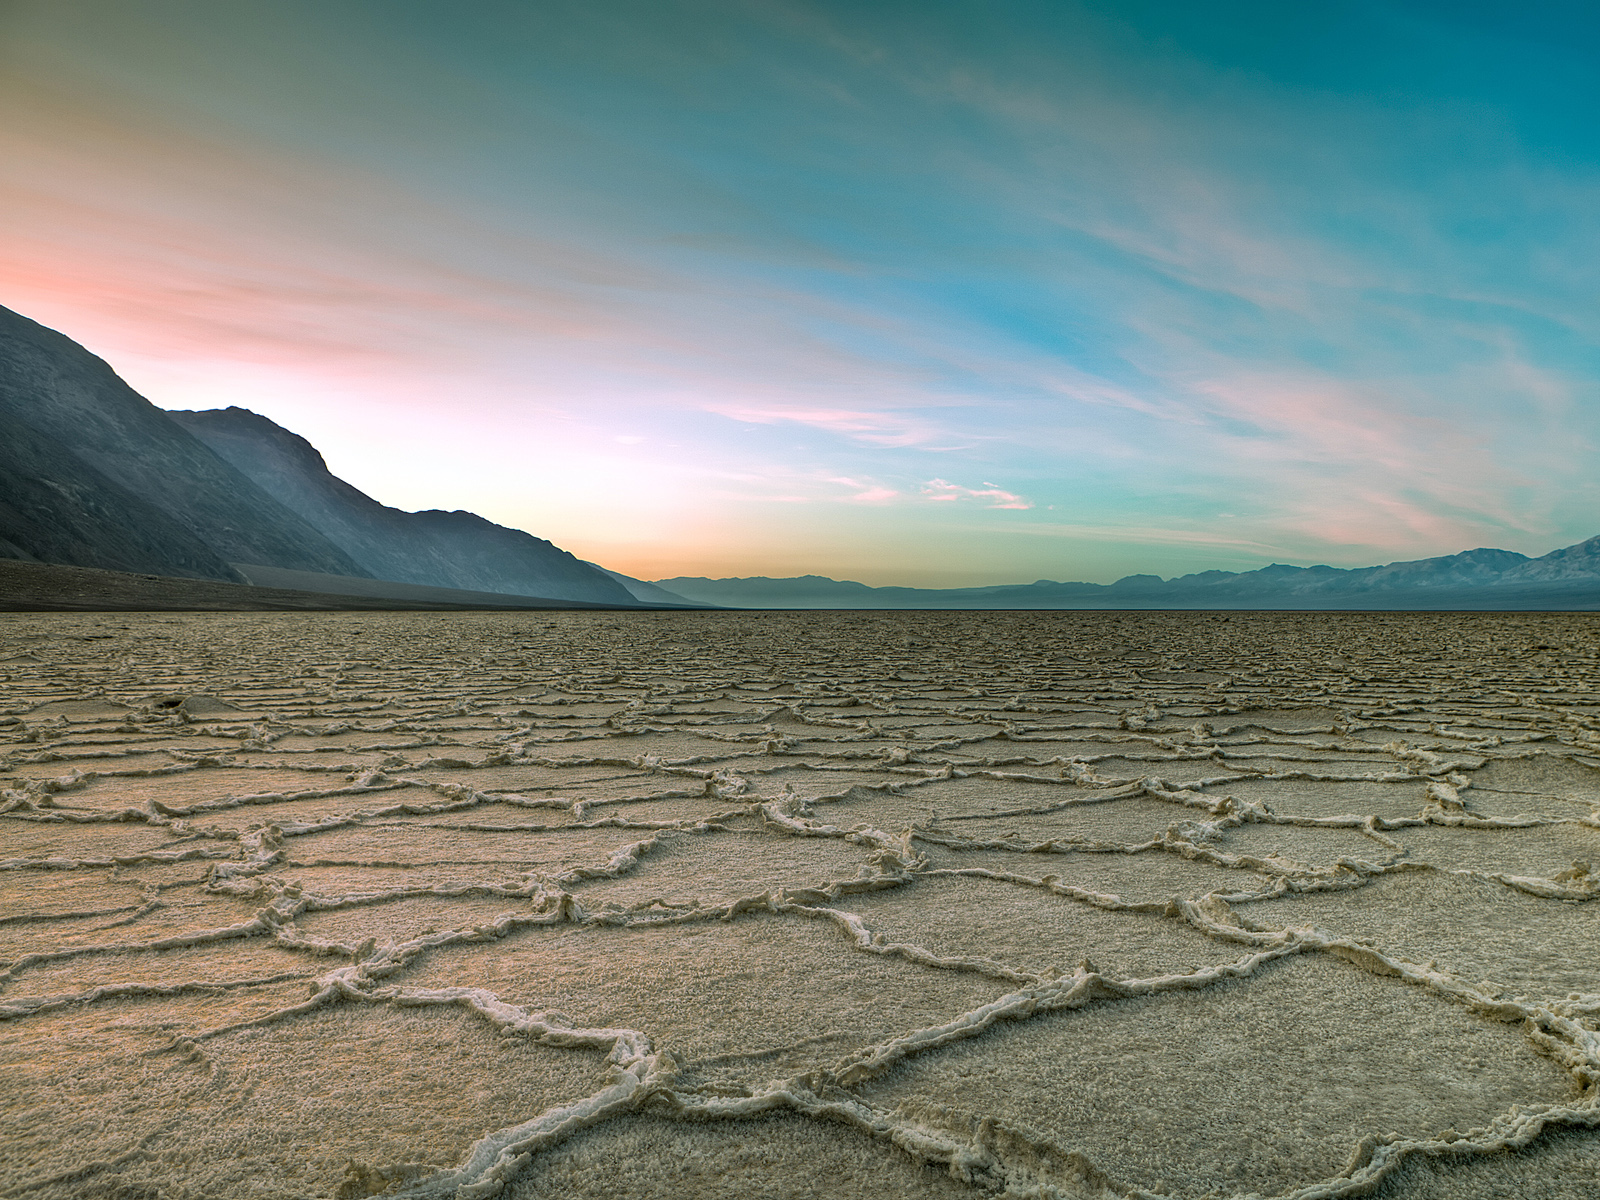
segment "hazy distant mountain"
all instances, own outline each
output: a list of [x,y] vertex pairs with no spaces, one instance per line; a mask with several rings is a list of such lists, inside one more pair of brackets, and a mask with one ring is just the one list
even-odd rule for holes
[[1505,583],[1542,581],[1589,581],[1600,577],[1600,537],[1595,537],[1572,546],[1556,550],[1535,559],[1527,559],[1504,573],[1501,581]]
[[229,562],[250,560],[295,569],[359,576],[367,573],[301,517],[279,504],[127,386],[106,363],[67,337],[0,307],[0,555],[63,564],[239,581]]
[[654,604],[693,605],[697,603],[657,585],[603,567],[595,563],[586,563],[603,572],[620,583],[640,602]]
[[469,512],[433,510],[407,512],[383,505],[329,472],[321,455],[309,441],[248,410],[234,407],[219,410],[171,412],[169,417],[264,490],[322,532],[368,574],[383,580],[486,592],[627,604],[635,602],[632,593],[609,574],[526,532],[501,526]]
[[[860,607],[866,608],[945,607],[950,605],[921,603],[955,596],[958,590],[940,590],[887,587],[876,588],[853,581],[839,581],[816,574],[792,578],[744,577],[713,579],[702,577],[676,577],[656,581],[657,586],[694,601],[740,607],[809,608]],[[969,590],[959,590],[962,596]]]
[[1600,610],[1600,540],[1599,536],[1535,559],[1507,550],[1478,549],[1448,556],[1354,569],[1276,564],[1251,572],[1211,571],[1164,580],[1154,575],[1131,575],[1108,585],[1041,580],[1031,584],[962,589],[879,588],[812,575],[786,579],[677,577],[658,581],[659,585],[693,601],[737,607],[774,608],[957,609],[1337,609]]

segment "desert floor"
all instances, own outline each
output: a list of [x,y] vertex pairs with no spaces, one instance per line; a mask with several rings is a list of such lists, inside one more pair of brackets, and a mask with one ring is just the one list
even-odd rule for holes
[[8,614],[0,629],[0,1198],[491,1196],[577,1200],[605,1197],[1350,1196],[1594,1200],[1600,1172],[1600,617],[1550,615],[1093,613]]

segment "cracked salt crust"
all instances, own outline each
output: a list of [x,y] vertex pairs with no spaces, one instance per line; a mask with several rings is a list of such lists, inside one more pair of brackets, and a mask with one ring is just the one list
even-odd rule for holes
[[792,1197],[1009,1195],[1047,1197],[1593,1197],[1600,1183],[1600,707],[1596,623],[1582,614],[485,614],[11,615],[1,622],[0,782],[0,1196]]

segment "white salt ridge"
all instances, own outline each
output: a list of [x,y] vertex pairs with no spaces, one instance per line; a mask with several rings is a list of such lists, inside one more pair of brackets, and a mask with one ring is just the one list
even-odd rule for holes
[[[1485,1188],[1513,1150],[1522,1189],[1552,1128],[1580,1140],[1542,1184],[1550,1197],[1591,1196],[1600,1184],[1600,956],[1584,991],[1540,995],[1536,980],[1457,977],[1445,946],[1430,954],[1271,915],[1288,898],[1379,896],[1373,881],[1431,872],[1549,905],[1600,930],[1592,859],[1541,875],[1430,863],[1394,834],[1447,829],[1492,839],[1547,829],[1600,851],[1600,707],[1593,636],[1585,617],[1093,614],[569,614],[14,616],[0,627],[0,675],[15,723],[0,728],[0,926],[20,949],[0,963],[0,1059],[19,1081],[0,1102],[0,1195],[112,1194],[118,1187],[217,1190],[245,1168],[257,1195],[492,1197],[538,1183],[542,1160],[620,1122],[678,1121],[690,1140],[776,1112],[883,1143],[985,1195],[1354,1197],[1407,1179],[1407,1162],[1470,1163]],[[1463,1046],[1493,1044],[1516,1065],[1515,1104],[1486,1111],[1468,1089],[1450,1101],[1477,1123],[1441,1128],[1427,1099],[1407,1110],[1406,1132],[1369,1125],[1331,1175],[1312,1124],[1301,1155],[1269,1167],[1243,1160],[1223,1186],[1203,1158],[1149,1165],[1128,1147],[1152,1135],[1036,1127],[965,1083],[939,1066],[1046,1023],[1141,1003],[1158,1031],[1164,1004],[1230,987],[1244,1005],[1277,963],[1330,962],[1341,979],[1385,978],[1428,998],[1440,1029],[1410,1051],[1428,1071],[1472,1071]],[[331,1114],[287,1149],[240,1149],[237,1168],[204,1150],[227,1131],[240,1040],[334,1012],[457,1012],[517,1045],[593,1056],[600,1087],[518,1113],[484,1109],[493,1130],[474,1140],[419,1109],[412,1155],[372,1161],[359,1112]],[[729,988],[759,987],[763,971],[730,971],[691,1005],[638,1029],[584,1018],[608,1006],[603,987],[576,1017],[485,986],[406,982],[425,969],[448,976],[456,950],[622,931],[631,951],[608,965],[619,996],[656,946],[754,920],[806,923],[891,974],[868,1003],[880,1023],[944,978],[989,998],[846,1050],[775,996],[778,1043],[752,1025],[743,1048],[695,1057],[684,1050],[694,1030],[718,1029]],[[1127,978],[1096,967],[1091,944],[1045,944],[1029,961],[1077,961],[1068,973],[1041,973],[979,933],[886,936],[864,897],[906,896],[894,919],[916,921],[918,897],[958,879],[983,889],[994,920],[1025,929],[1037,905],[1069,905],[1215,945],[1214,959],[1169,973]],[[251,916],[160,938],[123,936],[163,917],[178,889],[201,905],[256,904]],[[1169,898],[1134,900],[1089,885],[1109,855],[1155,887],[1172,864]],[[81,1110],[54,1095],[45,1061],[73,1077],[98,1071],[126,1081]],[[792,837],[838,846],[854,874],[803,880],[823,862],[761,854]],[[450,1054],[396,1043],[391,1091],[449,1071]],[[1175,1104],[1227,1106],[1228,1082],[1185,1077],[1181,1054],[1170,1063]],[[241,769],[304,773],[310,787],[248,793],[215,787]],[[203,1067],[211,1091],[167,1095],[135,1065],[154,1056],[178,1077]],[[1363,809],[1373,784],[1415,784],[1415,811]],[[105,1011],[107,1050],[44,1031]],[[325,786],[334,765],[282,747],[312,738],[346,757],[343,786]],[[78,883],[82,907],[34,899],[41,873]],[[1017,870],[934,865],[933,850],[1015,859]],[[1225,882],[1198,896],[1177,882],[1179,861],[1222,871]],[[1296,794],[1312,786],[1351,800],[1347,812],[1297,812]],[[707,848],[724,854],[727,880],[756,879],[747,893],[701,877]],[[63,944],[51,930],[102,917],[105,940]],[[214,824],[289,805],[307,812],[241,829]],[[431,931],[397,936],[400,905],[433,916]],[[92,853],[25,853],[50,831],[52,848],[96,835]],[[612,898],[604,885],[649,871],[663,883]],[[93,900],[122,879],[140,887],[136,904]],[[116,808],[119,777],[160,791]],[[168,1111],[168,1124],[135,1137],[133,1112]],[[828,1180],[782,1178],[767,1191],[828,1190]],[[224,955],[196,979],[174,954]],[[1495,771],[1494,806],[1474,797],[1477,771]],[[1307,854],[1337,834],[1371,850]],[[1359,1088],[1333,1123],[1361,1129]],[[762,1081],[760,1063],[779,1059],[805,1068]],[[1513,651],[1532,642],[1566,649],[1525,662]],[[273,1103],[271,1073],[252,1084],[253,1103]],[[1369,770],[1318,769],[1311,752]],[[204,884],[156,876],[186,864]],[[352,763],[355,751],[387,754],[382,767]]]

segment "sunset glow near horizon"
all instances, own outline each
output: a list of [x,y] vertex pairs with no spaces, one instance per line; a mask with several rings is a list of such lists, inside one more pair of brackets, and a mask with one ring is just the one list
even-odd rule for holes
[[466,508],[637,577],[823,574],[878,584],[947,586],[1250,569],[1275,561],[1353,566],[1495,545],[1535,555],[1600,533],[1600,309],[1594,281],[1600,254],[1600,15],[1582,3],[900,3],[323,0],[0,0],[0,303],[83,342],[161,408],[248,407],[311,439],[337,474],[391,506]]

